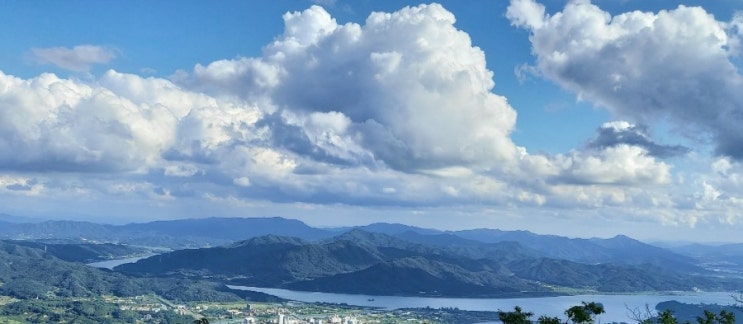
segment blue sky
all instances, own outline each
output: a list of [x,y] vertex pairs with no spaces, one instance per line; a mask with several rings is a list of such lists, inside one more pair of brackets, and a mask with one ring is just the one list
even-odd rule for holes
[[587,237],[626,234],[644,239],[738,241],[743,203],[743,130],[738,126],[743,114],[743,79],[739,71],[743,35],[743,2],[733,1],[446,1],[423,4],[406,1],[324,1],[226,1],[218,2],[85,1],[63,2],[11,1],[0,14],[0,73],[0,211],[4,213],[54,219],[67,218],[115,223],[209,216],[285,216],[319,226],[365,224],[382,221],[445,229],[488,227]]

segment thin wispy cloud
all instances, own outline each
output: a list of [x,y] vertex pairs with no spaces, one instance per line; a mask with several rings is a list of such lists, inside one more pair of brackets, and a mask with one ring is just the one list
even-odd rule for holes
[[116,51],[104,47],[91,45],[79,45],[71,48],[66,47],[32,48],[30,51],[31,60],[39,64],[50,64],[58,67],[64,69],[77,72],[84,72],[89,71],[92,66],[106,64],[116,58]]

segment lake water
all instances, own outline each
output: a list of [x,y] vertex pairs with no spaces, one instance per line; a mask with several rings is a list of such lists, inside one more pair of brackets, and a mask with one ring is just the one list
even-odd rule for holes
[[115,259],[109,260],[90,263],[86,264],[93,267],[100,268],[112,269],[116,266],[127,263],[133,263],[141,259],[146,258],[153,255],[147,255],[145,256],[141,256],[129,258],[119,259]]
[[430,308],[455,307],[463,310],[482,311],[513,310],[514,306],[520,306],[523,310],[535,313],[535,319],[541,315],[556,316],[564,319],[564,311],[571,306],[580,305],[582,301],[603,303],[606,313],[598,317],[597,323],[622,322],[632,323],[630,317],[631,313],[628,309],[645,309],[645,305],[649,305],[652,311],[659,302],[674,300],[685,303],[726,305],[733,304],[732,293],[726,292],[690,292],[657,294],[607,295],[584,295],[551,297],[494,299],[484,298],[448,298],[414,297],[380,296],[296,291],[281,289],[238,286],[227,286],[232,289],[256,291],[295,301],[310,302],[345,303],[351,305],[377,307],[389,309],[406,308]]

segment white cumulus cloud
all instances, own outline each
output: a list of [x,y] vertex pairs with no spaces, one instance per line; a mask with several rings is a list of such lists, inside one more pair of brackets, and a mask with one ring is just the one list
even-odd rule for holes
[[[485,55],[455,23],[455,16],[438,4],[407,7],[392,13],[372,13],[363,24],[339,24],[320,6],[284,15],[285,31],[264,48],[262,56],[220,60],[176,73],[171,80],[110,71],[88,81],[61,78],[49,73],[26,79],[0,74],[0,192],[14,196],[79,197],[109,198],[122,204],[138,201],[159,206],[186,206],[185,201],[209,203],[240,202],[239,206],[284,203],[367,206],[474,206],[572,208],[587,210],[606,207],[647,206],[672,222],[685,223],[667,210],[684,203],[683,197],[666,192],[675,183],[670,163],[660,159],[685,153],[684,148],[652,142],[644,125],[630,118],[602,125],[586,146],[555,156],[531,154],[511,140],[518,113],[494,87],[493,74],[485,65]],[[540,74],[563,82],[553,66],[574,60],[579,51],[554,51],[555,58],[541,58],[541,47],[569,46],[540,43],[537,38],[558,37],[546,26],[560,24],[535,2],[515,1],[508,15],[517,25],[532,28]],[[715,179],[695,179],[692,195],[700,193],[704,181],[721,193],[714,204],[724,204],[725,192],[736,185]],[[568,6],[584,7],[587,27],[607,25],[605,14],[581,1]],[[612,103],[588,84],[563,81],[588,98]],[[588,54],[616,33],[629,34],[620,30],[584,42]],[[617,66],[610,79],[620,92],[637,86],[626,83]],[[737,170],[734,162],[725,160],[714,167],[722,173]],[[91,58],[70,65],[84,71],[97,61]],[[645,70],[633,74],[636,82],[652,77]],[[37,181],[35,174],[53,174]],[[579,30],[590,35],[594,30],[586,27]],[[623,106],[613,110],[632,114]]]
[[512,0],[507,15],[514,25],[528,29],[539,74],[576,93],[579,97],[607,108],[620,118],[642,125],[651,125],[662,120],[670,120],[677,130],[702,142],[712,140],[716,153],[736,159],[743,159],[743,128],[739,127],[743,117],[743,79],[731,60],[731,56],[737,54],[740,41],[740,16],[736,15],[731,22],[722,22],[700,7],[680,6],[671,10],[663,10],[656,13],[636,11],[612,15],[588,1],[569,1],[562,11],[549,15],[544,13],[544,6],[533,0]]
[[[341,130],[329,124],[325,136],[318,136],[316,126],[305,123],[312,134],[302,134],[303,130],[286,126],[282,134],[273,134],[293,142],[282,144],[293,150],[309,151],[316,150],[353,164],[366,163],[369,155],[359,153],[360,149],[368,151],[374,159],[398,170],[413,172],[418,170],[456,166],[477,167],[499,161],[513,160],[516,156],[516,148],[509,136],[515,125],[516,113],[504,97],[493,94],[492,73],[485,67],[485,54],[478,48],[473,46],[467,34],[455,28],[455,17],[438,4],[405,8],[393,13],[372,13],[364,25],[352,24],[340,25],[322,8],[314,6],[304,11],[285,14],[285,33],[265,48],[263,57],[219,61],[205,66],[198,65],[190,76],[181,78],[182,85],[196,89],[219,89],[218,95],[225,90],[252,102],[262,102],[264,111],[271,112],[275,109],[285,112],[273,122],[297,126],[297,118],[315,122],[321,116],[345,123]],[[287,132],[298,133],[288,137]],[[344,149],[355,153],[343,153]]]
[[670,166],[648,155],[644,148],[625,144],[620,144],[615,146],[604,148],[598,151],[584,151],[558,156],[556,162],[562,171],[559,176],[561,181],[589,184],[620,184],[635,185],[668,183],[670,179]]

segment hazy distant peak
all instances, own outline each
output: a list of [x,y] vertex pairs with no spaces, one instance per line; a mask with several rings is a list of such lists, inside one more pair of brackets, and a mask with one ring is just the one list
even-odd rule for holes
[[273,234],[269,234],[252,238],[247,240],[241,241],[234,244],[230,245],[230,247],[238,247],[256,245],[281,244],[285,244],[301,246],[307,243],[303,240],[295,237],[283,236]]
[[647,245],[647,244],[632,238],[625,235],[620,234],[608,239],[594,238],[590,239],[590,241],[601,246],[613,248],[621,247]]
[[370,232],[382,233],[390,235],[394,235],[410,231],[422,234],[434,234],[441,233],[442,231],[431,229],[423,228],[407,225],[395,223],[378,222],[363,226],[355,227],[355,228]]
[[401,240],[392,236],[382,233],[378,233],[366,231],[361,229],[356,228],[349,231],[334,237],[329,240],[334,241],[338,241],[345,240],[352,241],[358,244],[387,245],[393,242],[400,242]]

